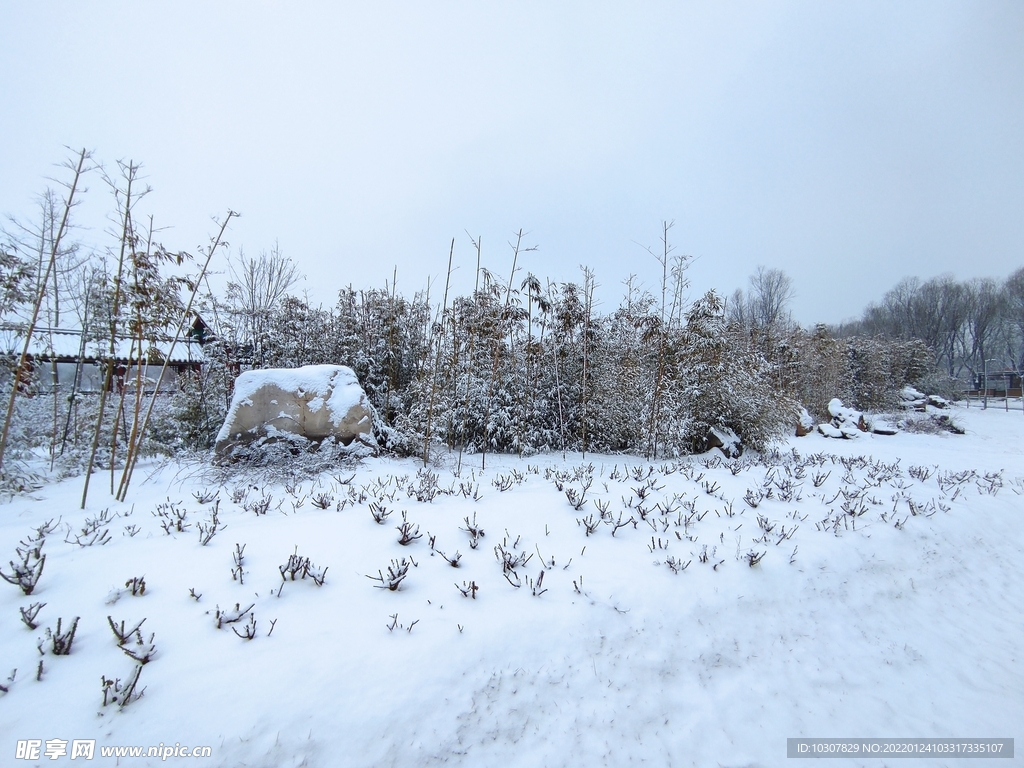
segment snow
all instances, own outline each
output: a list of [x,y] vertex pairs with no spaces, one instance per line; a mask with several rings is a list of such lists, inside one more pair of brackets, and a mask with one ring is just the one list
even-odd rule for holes
[[900,398],[904,401],[910,402],[917,401],[923,401],[926,395],[908,384],[900,392]]
[[[415,461],[380,458],[301,482],[301,488],[238,480],[216,488],[196,466],[151,466],[125,505],[92,493],[88,510],[79,511],[80,480],[55,484],[5,505],[0,521],[0,563],[45,520],[60,517],[62,529],[46,537],[44,571],[32,596],[0,581],[0,685],[12,667],[19,670],[2,699],[2,751],[25,739],[97,739],[96,765],[115,765],[98,748],[113,745],[210,745],[203,766],[536,765],[772,766],[785,764],[786,737],[1015,737],[1024,721],[1024,621],[1020,609],[1024,420],[1018,410],[955,409],[967,435],[863,435],[856,441],[794,436],[773,461],[723,460],[717,452],[666,464],[619,456],[487,457],[487,470],[431,468],[443,492],[427,502],[433,482]],[[127,679],[135,663],[118,649],[106,616],[152,635],[157,653],[140,671],[145,694],[122,709],[102,706],[101,677]],[[81,617],[70,656],[40,655],[36,645],[45,628]],[[243,610],[252,603],[257,635],[251,642],[216,624],[215,610]],[[279,569],[294,553],[327,570],[323,587],[308,578],[282,583]],[[110,544],[80,548],[71,535],[108,509]],[[397,591],[375,588],[373,577],[403,556],[416,562]],[[213,509],[192,495],[219,490],[220,531],[203,547],[197,529]],[[166,535],[155,512],[171,503],[187,511],[187,530]],[[529,560],[512,587],[494,553],[497,545]],[[585,533],[600,502],[613,518],[638,521]],[[403,510],[423,535],[406,547],[396,541]],[[18,609],[43,601],[35,632],[20,623]],[[235,544],[244,545],[243,583],[233,577]],[[752,508],[743,495],[769,486],[774,493]],[[580,511],[571,506],[566,491],[582,492],[592,476]],[[144,575],[146,593],[132,596],[125,582]],[[466,518],[486,533],[471,550]],[[370,503],[392,510],[383,525],[373,521]],[[159,758],[125,758],[121,765],[160,765]],[[978,761],[959,758],[920,764],[966,766]],[[266,515],[244,509],[270,496]],[[476,600],[462,596],[457,586],[477,584]],[[333,497],[327,510],[313,506],[320,493]],[[430,548],[449,555],[462,554],[457,569]],[[543,591],[530,592],[544,568]],[[841,765],[882,765],[878,758]]]
[[851,436],[828,423],[822,423],[818,425],[818,432],[823,436],[831,438],[842,438]]
[[832,417],[831,424],[818,424],[818,430],[821,435],[832,438],[857,439],[869,429],[863,413],[859,411],[845,407],[840,399],[834,398],[828,403],[828,411]]
[[833,417],[833,426],[841,428],[845,425],[856,425],[863,418],[863,414],[857,410],[845,407],[840,398],[833,398],[828,405],[829,414]]
[[[81,329],[36,327],[29,348],[30,355],[47,356],[76,360],[83,353]],[[170,361],[178,363],[200,361],[205,358],[201,344],[189,338],[180,338],[174,345],[174,353]],[[7,326],[0,328],[0,350],[9,355],[18,356],[24,347],[24,329]],[[115,358],[121,360],[138,359],[139,352],[133,339],[117,339],[115,347]],[[97,357],[104,358],[109,354],[109,339],[100,341],[91,340],[86,343],[84,353],[86,359]],[[153,349],[163,360],[171,351],[172,339],[159,339],[145,342],[143,352]]]
[[801,405],[798,412],[798,423],[805,432],[808,432],[814,428],[815,422],[813,418],[806,409]]
[[740,456],[742,452],[742,447],[740,438],[731,428],[714,426],[716,427],[711,427],[709,431],[713,439],[709,442],[716,443],[719,449],[725,457],[734,458]]

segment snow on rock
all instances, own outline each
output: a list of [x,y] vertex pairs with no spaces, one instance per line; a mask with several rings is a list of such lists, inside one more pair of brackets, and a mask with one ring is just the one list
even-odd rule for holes
[[923,400],[925,397],[924,393],[911,386],[907,385],[900,392],[901,401],[908,402],[919,400]]
[[904,409],[914,409],[920,411],[925,411],[927,406],[943,409],[948,408],[951,402],[937,395],[927,395],[916,389],[908,385],[901,390],[899,394],[901,404]]
[[867,417],[862,412],[845,407],[840,399],[834,398],[828,405],[829,414],[832,418],[830,423],[818,425],[818,432],[827,437],[850,439],[856,439],[866,432],[882,435],[896,435],[899,430],[893,419],[879,415]]
[[711,427],[709,431],[708,444],[710,448],[719,448],[727,458],[738,458],[742,453],[742,447],[741,440],[737,434],[731,429],[726,427]]
[[[832,418],[830,425],[819,425],[819,432],[828,437],[838,437],[850,439],[859,437],[861,433],[868,431],[867,424],[861,412],[845,407],[839,398],[834,398],[829,402],[828,409],[829,413]],[[821,428],[824,426],[830,426],[828,430]]]
[[316,442],[332,437],[346,445],[371,433],[372,421],[371,407],[353,371],[344,365],[312,365],[293,369],[266,369],[243,372],[236,380],[233,398],[225,422],[218,435],[215,450],[218,458],[228,457],[235,447],[263,438],[295,435]]
[[816,425],[819,433],[826,437],[837,438],[842,438],[846,435],[837,428],[827,423],[823,423]]
[[927,398],[923,393],[908,385],[899,392],[900,403],[903,408],[924,411],[927,404]]
[[808,435],[814,430],[815,422],[813,418],[804,407],[800,407],[798,417],[795,434],[798,438]]
[[891,417],[878,415],[872,417],[870,425],[871,430],[874,434],[889,435],[889,436],[898,434],[899,428],[897,424]]

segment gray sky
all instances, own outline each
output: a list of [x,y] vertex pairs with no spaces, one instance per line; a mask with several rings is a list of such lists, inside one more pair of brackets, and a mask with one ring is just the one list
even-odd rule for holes
[[[630,272],[654,290],[661,270],[643,246],[657,247],[662,219],[676,221],[670,237],[680,253],[693,254],[691,297],[713,287],[727,296],[761,264],[785,270],[795,281],[794,317],[804,324],[850,319],[905,275],[1005,276],[1024,262],[1024,2],[953,2],[469,2],[111,3],[8,3],[0,5],[0,212],[26,218],[68,146],[89,148],[110,168],[117,159],[141,161],[154,191],[144,202],[169,248],[192,250],[212,233],[211,216],[237,209],[229,241],[253,255],[278,243],[308,277],[304,285],[314,303],[332,304],[338,287],[382,287],[397,266],[399,291],[409,295],[432,279],[439,293],[453,236],[460,289],[470,284],[475,260],[467,232],[482,238],[485,267],[507,276],[512,233],[522,227],[537,250],[520,260],[524,270],[558,281],[579,279],[579,264],[595,268],[604,310],[614,309]],[[82,238],[103,248],[102,212],[110,207],[103,183],[93,176]]]

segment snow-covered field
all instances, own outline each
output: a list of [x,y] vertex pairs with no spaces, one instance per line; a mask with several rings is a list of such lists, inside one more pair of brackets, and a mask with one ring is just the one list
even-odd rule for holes
[[[718,453],[655,464],[622,456],[486,457],[466,457],[460,478],[448,466],[431,468],[437,484],[414,462],[379,458],[290,487],[235,480],[218,487],[198,466],[140,467],[127,504],[113,502],[96,476],[88,510],[80,511],[81,479],[53,485],[0,507],[0,571],[10,574],[16,548],[49,519],[44,571],[31,595],[0,581],[1,765],[71,764],[72,739],[96,740],[94,764],[156,765],[158,758],[100,756],[110,746],[210,746],[210,758],[165,760],[208,766],[558,766],[774,766],[786,764],[786,737],[1024,737],[1024,588],[1024,417],[1017,411],[956,409],[967,435],[864,436],[857,440],[794,437],[771,459],[723,460]],[[104,706],[101,678],[128,680],[136,663],[119,647],[106,617],[128,630],[146,619],[126,648],[142,656],[152,635],[156,650],[141,671],[138,700]],[[80,617],[70,654],[57,656],[44,630]],[[280,570],[294,553],[312,562],[309,577],[283,583]],[[405,557],[409,572],[394,592],[372,579]],[[17,760],[18,741],[41,740],[39,760]],[[220,528],[204,547],[199,539],[217,503]],[[66,740],[68,754],[51,761],[44,753],[48,739]],[[403,515],[421,537],[404,546],[398,542]],[[34,603],[43,603],[32,631],[19,616]],[[988,761],[916,759],[918,765],[968,765]],[[841,760],[835,765],[884,765],[874,758]],[[133,595],[125,585],[144,576],[145,594]],[[83,545],[106,529],[107,544]],[[484,532],[471,549],[473,520]],[[240,582],[234,554],[244,544]],[[233,624],[231,609],[252,609]],[[218,502],[200,503],[199,497],[219,492]],[[172,532],[181,511],[187,530]],[[322,587],[312,578],[327,569]]]

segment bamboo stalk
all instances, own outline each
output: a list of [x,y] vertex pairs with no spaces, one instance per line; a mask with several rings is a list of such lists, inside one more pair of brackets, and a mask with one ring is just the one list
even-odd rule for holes
[[441,314],[441,327],[438,333],[431,390],[427,413],[427,420],[425,432],[423,457],[424,467],[427,466],[429,455],[429,444],[431,432],[432,417],[437,386],[438,370],[440,366],[441,346],[444,335],[443,331],[449,290],[455,241],[454,237],[451,243],[443,302]]
[[[114,374],[117,349],[118,314],[121,310],[121,284],[124,277],[124,264],[127,247],[130,218],[128,213],[131,209],[132,184],[135,179],[135,174],[138,168],[129,161],[127,166],[121,166],[123,173],[127,167],[128,184],[125,191],[125,212],[121,227],[121,249],[118,254],[118,272],[114,282],[114,301],[111,307],[111,322],[110,355],[106,361],[106,369],[103,375],[103,382],[99,389],[99,411],[96,416],[96,427],[92,435],[92,443],[89,447],[89,459],[85,469],[85,480],[82,487],[82,509],[85,509],[85,503],[89,496],[89,482],[92,477],[92,468],[96,460],[96,452],[99,446],[99,438],[103,428],[103,415],[106,410],[106,395],[114,384]],[[116,421],[114,432],[117,436]]]
[[[139,432],[140,436],[145,435],[160,388],[166,371],[173,356],[175,347],[190,316],[197,293],[214,254],[223,241],[223,235],[230,220],[241,215],[229,209],[227,214],[208,252],[207,257],[197,278],[193,283],[191,295],[163,364]],[[137,445],[129,445],[129,451],[117,495],[118,500],[124,501],[139,454]]]
[[87,287],[85,302],[85,306],[83,310],[83,324],[77,361],[71,389],[68,399],[68,407],[61,442],[60,455],[64,455],[70,429],[74,405],[80,385],[87,341],[90,319],[90,301],[91,289]]
[[129,161],[128,165],[121,165],[122,172],[126,173],[127,183],[125,195],[125,213],[123,217],[121,240],[113,301],[111,311],[109,355],[100,396],[97,418],[84,480],[81,508],[85,508],[93,468],[102,430],[103,418],[106,406],[107,394],[112,385],[114,376],[116,353],[117,320],[120,308],[125,253],[130,225],[130,212],[132,204],[132,187],[138,167]]
[[[466,436],[467,423],[471,394],[472,371],[473,359],[475,348],[475,326],[471,317],[469,328],[469,342],[467,354],[466,374],[467,376],[465,408],[463,414],[461,439],[458,457],[456,475],[461,472],[462,459]],[[469,308],[475,313],[477,306],[481,266],[482,238],[473,239],[470,235],[471,241],[476,251],[476,267],[473,300]]]
[[[139,280],[139,265],[133,238],[132,259],[135,294],[135,312],[136,332],[133,337],[132,346],[129,356],[129,363],[137,354],[133,416],[131,432],[127,433],[127,420],[124,411],[126,388],[122,387],[119,404],[118,418],[124,421],[125,437],[127,448],[126,463],[139,435],[138,430],[142,403],[144,396],[144,370],[148,371],[148,360],[143,367],[144,343],[144,325],[140,300],[141,286]],[[111,493],[114,494],[114,454],[116,447],[116,421],[111,450]],[[153,219],[151,215],[145,252],[147,260],[151,258],[153,226]]]
[[[522,250],[534,250],[534,248],[525,249],[521,248],[524,233],[521,228],[517,234],[516,244],[512,246],[513,252],[512,266],[504,298],[504,303],[500,312],[497,325],[493,332],[492,353],[492,369],[485,402],[484,422],[483,427],[484,435],[481,468],[486,469],[486,458],[489,440],[488,424],[494,389],[499,375],[500,347],[502,336],[502,324],[509,320],[509,311],[511,300],[511,293],[514,277],[518,267],[518,257]],[[510,357],[514,352],[512,345],[512,328],[510,322]]]

